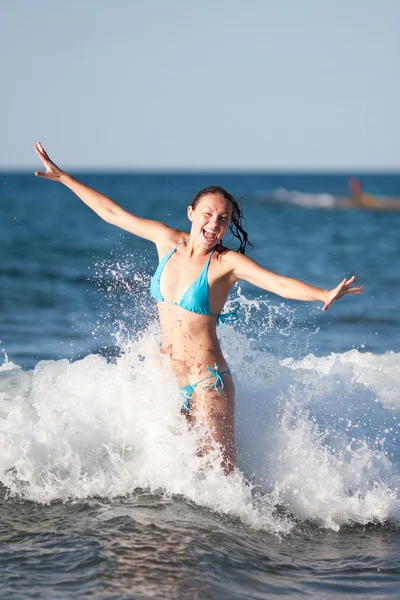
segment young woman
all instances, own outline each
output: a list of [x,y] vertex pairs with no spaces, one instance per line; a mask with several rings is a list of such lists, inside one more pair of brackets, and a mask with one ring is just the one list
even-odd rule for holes
[[[151,283],[151,292],[158,304],[162,336],[161,352],[168,356],[183,396],[182,411],[191,423],[199,422],[207,428],[209,438],[204,440],[203,452],[213,440],[220,445],[224,470],[227,474],[235,467],[234,414],[234,386],[231,373],[222,353],[216,332],[217,323],[235,317],[222,311],[229,291],[239,279],[289,299],[323,302],[323,310],[327,310],[334,301],[348,294],[360,294],[364,288],[351,286],[355,278],[345,279],[333,290],[323,290],[299,281],[272,273],[244,255],[248,239],[242,225],[242,214],[237,203],[230,194],[220,187],[210,187],[200,191],[187,209],[187,216],[191,224],[190,233],[171,228],[159,222],[138,217],[126,211],[110,199],[76,180],[53,163],[39,141],[34,147],[45,168],[45,172],[35,172],[36,176],[59,182],[65,185],[104,220],[127,231],[150,241],[156,245],[160,261]],[[229,228],[241,243],[238,252],[226,249],[220,242]]]

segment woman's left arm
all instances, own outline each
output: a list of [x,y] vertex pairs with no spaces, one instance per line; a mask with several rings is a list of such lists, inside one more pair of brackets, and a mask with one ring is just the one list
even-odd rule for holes
[[263,289],[274,293],[287,299],[291,299],[303,301],[319,301],[323,303],[322,310],[326,311],[334,301],[339,299],[348,294],[361,294],[363,291],[363,286],[351,286],[355,279],[355,275],[349,279],[345,279],[335,288],[331,290],[324,290],[310,285],[292,278],[284,277],[267,270],[251,259],[241,254],[233,253],[230,257],[232,261],[232,271],[236,280],[244,280]]

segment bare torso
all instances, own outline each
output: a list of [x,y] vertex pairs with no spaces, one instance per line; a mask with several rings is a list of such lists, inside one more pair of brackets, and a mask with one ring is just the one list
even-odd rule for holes
[[[182,243],[171,256],[165,265],[160,278],[160,292],[165,301],[158,303],[162,337],[161,353],[168,357],[170,366],[175,374],[180,387],[192,385],[211,375],[207,368],[217,366],[220,372],[228,371],[228,366],[222,353],[216,331],[217,316],[193,313],[177,305],[184,294],[201,273],[211,254],[211,258],[207,271],[209,307],[211,313],[218,314],[222,312],[228,293],[234,282],[234,278],[227,266],[226,256],[230,251],[219,245],[212,254],[206,252],[190,255],[190,251],[186,243]],[[236,461],[234,430],[234,386],[231,375],[225,374],[219,390],[201,385],[197,385],[190,399],[190,412],[185,414],[191,424],[198,422],[209,432],[203,439],[200,452],[207,452],[214,440],[220,445],[222,453],[222,465],[226,474],[234,468]],[[157,245],[160,260],[177,245],[189,237],[179,231],[177,237],[168,243]]]
[[[206,365],[212,365],[217,364],[222,371],[228,368],[221,350],[216,331],[217,320],[216,316],[195,314],[168,302],[159,302],[159,311],[162,334],[162,343],[161,352],[169,357],[171,367],[177,377],[179,385],[183,386],[198,380],[206,374]],[[160,284],[160,290],[165,300],[178,303],[186,291],[199,275],[210,255],[190,256],[187,246],[183,243],[173,254],[167,262],[162,273]],[[234,280],[228,271],[224,257],[229,251],[220,245],[212,255],[207,274],[210,308],[210,312],[217,314],[222,312],[228,294]],[[168,246],[164,244],[157,248],[160,259],[168,253],[174,246]],[[177,243],[187,239],[188,235],[182,234],[177,238]]]
[[[274,274],[244,256],[248,236],[242,226],[243,215],[235,199],[225,190],[218,186],[211,186],[198,192],[186,212],[191,225],[190,237],[182,231],[171,229],[163,223],[138,217],[125,210],[108,197],[85,185],[63,171],[51,160],[39,141],[35,146],[35,151],[45,167],[45,172],[36,172],[37,176],[62,183],[72,191],[105,221],[156,244],[160,260],[180,244],[165,265],[160,277],[160,289],[154,296],[171,302],[159,302],[159,311],[163,338],[161,352],[169,357],[170,365],[176,376],[179,385],[195,387],[195,392],[190,394],[191,403],[189,421],[198,420],[206,426],[202,449],[214,442],[220,445],[224,472],[229,473],[235,466],[234,420],[234,386],[230,373],[215,375],[215,379],[224,385],[218,388],[201,384],[200,380],[207,375],[207,366],[216,367],[221,371],[226,371],[227,367],[216,333],[217,315],[222,312],[230,289],[235,282],[241,279],[286,298],[308,301],[320,301],[324,303],[323,310],[327,310],[332,302],[349,293],[362,293],[362,287],[351,287],[355,277],[342,281],[334,290],[322,290],[299,281]],[[210,258],[207,275],[207,294],[210,314],[197,314],[177,305],[193,282],[197,279]],[[239,252],[233,252],[220,245],[220,241],[229,229],[240,242]]]

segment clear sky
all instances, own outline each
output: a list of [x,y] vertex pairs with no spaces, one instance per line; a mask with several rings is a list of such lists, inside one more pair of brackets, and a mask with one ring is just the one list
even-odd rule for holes
[[0,0],[0,136],[0,168],[35,168],[38,164],[31,148],[40,139],[52,157],[63,167],[141,169],[306,169],[400,169],[400,0]]

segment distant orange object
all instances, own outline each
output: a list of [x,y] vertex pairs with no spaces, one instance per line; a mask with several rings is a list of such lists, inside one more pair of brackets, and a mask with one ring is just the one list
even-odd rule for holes
[[378,200],[371,194],[363,192],[359,178],[351,178],[349,181],[349,187],[350,193],[349,197],[342,206],[350,208],[362,208],[372,210],[400,210],[400,198],[394,198]]
[[349,188],[352,196],[353,195],[362,193],[362,188],[359,179],[355,178],[351,178],[349,182]]

